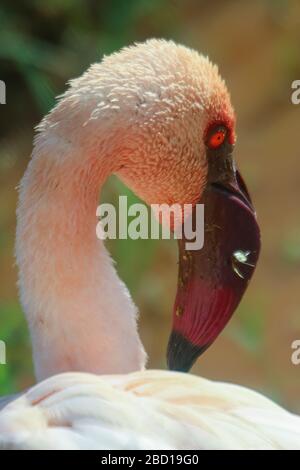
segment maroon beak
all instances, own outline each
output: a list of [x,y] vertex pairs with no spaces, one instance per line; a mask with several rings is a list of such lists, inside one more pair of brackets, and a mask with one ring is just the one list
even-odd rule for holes
[[254,271],[258,259],[260,248],[260,233],[255,213],[247,188],[230,155],[222,163],[220,159],[209,171],[207,186],[199,203],[204,204],[205,229],[204,234],[204,245],[202,249],[187,251],[185,247],[186,239],[179,240],[179,267],[178,286],[173,315],[173,328],[169,341],[167,355],[168,366],[171,370],[188,371],[197,359],[215,340],[230,319],[242,298]]

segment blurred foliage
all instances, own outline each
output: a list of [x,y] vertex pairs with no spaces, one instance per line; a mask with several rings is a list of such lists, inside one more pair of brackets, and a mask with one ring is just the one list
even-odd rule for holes
[[[64,85],[65,81],[79,74],[88,67],[90,63],[115,50],[134,41],[140,25],[149,14],[154,19],[158,10],[168,3],[163,0],[116,0],[106,1],[88,0],[62,1],[56,0],[44,3],[33,0],[29,0],[17,6],[8,0],[3,0],[0,7],[0,48],[1,74],[6,83],[10,83],[8,100],[12,97],[15,102],[22,103],[23,112],[19,115],[18,122],[22,125],[30,109],[31,117],[38,120],[40,116],[49,110],[54,103],[54,98]],[[7,119],[1,122],[1,130],[6,129]],[[140,39],[148,37],[146,30]],[[170,33],[172,22],[169,21]]]
[[[32,374],[31,362],[30,358],[31,352],[29,341],[28,330],[19,304],[14,302],[4,304],[0,303],[1,329],[1,340],[5,342],[6,346],[6,360],[7,364],[4,366],[0,366],[0,374],[1,394],[12,393],[20,388],[19,385],[22,386],[22,379],[25,378],[24,382],[26,385],[26,377]],[[22,355],[20,358],[20,351],[22,351]]]
[[250,353],[259,356],[262,354],[265,326],[264,310],[259,306],[259,302],[256,301],[255,305],[250,305],[248,303],[240,308],[239,313],[239,319],[237,323],[230,328],[229,335]]
[[[263,252],[257,273],[237,313],[220,338],[198,363],[194,371],[208,376],[238,382],[263,390],[299,411],[299,372],[290,363],[290,343],[300,334],[299,311],[299,233],[295,228],[299,221],[299,153],[294,144],[299,131],[299,112],[290,105],[290,82],[300,76],[299,44],[300,40],[300,13],[298,0],[256,0],[249,2],[234,0],[60,0],[15,2],[0,0],[0,78],[7,83],[7,105],[0,108],[0,339],[6,341],[8,365],[0,367],[0,394],[14,392],[29,385],[33,380],[29,334],[17,297],[16,278],[13,256],[13,246],[15,226],[16,187],[26,165],[31,148],[34,127],[55,102],[55,96],[64,91],[66,81],[79,75],[93,62],[125,45],[151,37],[171,38],[202,51],[218,63],[229,83],[239,118],[239,150],[243,158],[241,163],[253,192],[263,233]],[[175,242],[144,240],[116,240],[107,243],[120,273],[128,286],[141,311],[141,335],[151,359],[150,367],[164,367],[164,356],[177,274]],[[127,194],[131,203],[139,200],[113,176],[105,186],[102,200],[116,202],[119,194]],[[281,226],[277,227],[279,211]]]
[[283,245],[283,258],[289,263],[294,266],[299,268],[300,266],[300,230],[295,230],[290,233],[287,236],[284,240]]

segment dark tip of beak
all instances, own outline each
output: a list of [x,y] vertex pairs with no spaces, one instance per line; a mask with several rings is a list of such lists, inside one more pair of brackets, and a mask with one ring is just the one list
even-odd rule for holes
[[183,372],[188,372],[191,368],[195,362],[198,357],[210,346],[208,345],[201,347],[193,344],[188,340],[180,333],[174,330],[171,333],[168,344],[167,357],[167,364],[169,369],[174,371]]

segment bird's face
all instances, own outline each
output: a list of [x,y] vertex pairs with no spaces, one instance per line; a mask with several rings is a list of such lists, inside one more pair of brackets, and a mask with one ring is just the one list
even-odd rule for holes
[[[142,81],[140,87],[142,98],[141,109],[137,105],[135,115],[139,122],[132,136],[135,150],[124,163],[122,176],[137,193],[149,203],[172,204],[191,204],[194,213],[185,213],[184,223],[196,212],[198,202],[204,205],[204,246],[200,249],[188,249],[184,238],[179,241],[179,265],[178,286],[173,315],[173,327],[168,346],[167,360],[170,369],[186,371],[190,369],[197,357],[210,346],[229,320],[244,294],[258,259],[260,247],[260,236],[255,213],[246,185],[237,169],[233,158],[235,138],[235,118],[228,91],[216,68],[207,59],[188,49],[169,43],[156,44],[153,53],[147,49],[148,59],[153,62],[135,81]],[[173,229],[182,223],[183,219],[176,219]],[[146,76],[155,70],[155,77]],[[153,89],[145,91],[153,83]],[[144,50],[142,45],[137,54]]]

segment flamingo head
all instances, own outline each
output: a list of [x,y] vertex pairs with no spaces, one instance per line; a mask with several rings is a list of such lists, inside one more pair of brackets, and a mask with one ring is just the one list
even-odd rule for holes
[[147,172],[144,178],[132,178],[131,184],[149,203],[188,204],[193,207],[192,213],[186,212],[183,219],[172,220],[173,228],[196,215],[198,203],[204,204],[204,243],[201,249],[189,249],[183,230],[183,238],[179,240],[179,268],[177,292],[173,312],[173,325],[168,345],[167,360],[169,368],[173,370],[188,371],[199,356],[211,345],[230,319],[237,307],[248,285],[257,263],[260,250],[260,233],[253,204],[246,184],[236,166],[234,158],[235,136],[235,116],[228,91],[215,66],[207,59],[193,51],[170,43],[162,43],[160,53],[151,65],[159,76],[158,83],[165,77],[148,130],[146,159],[151,162],[151,173]]
[[[125,49],[104,59],[100,64],[95,64],[81,79],[74,81],[67,100],[73,99],[72,113],[76,111],[80,92],[84,111],[92,102],[93,110],[84,133],[76,132],[76,137],[83,135],[90,148],[108,150],[112,144],[116,147],[110,152],[118,156],[114,161],[114,171],[143,199],[150,204],[189,205],[190,211],[185,211],[183,218],[175,218],[172,222],[173,229],[186,222],[197,210],[197,203],[204,204],[204,246],[200,249],[189,249],[185,238],[179,240],[179,267],[178,286],[173,315],[173,327],[168,346],[167,361],[170,369],[188,371],[197,357],[210,346],[229,320],[239,303],[248,285],[258,259],[260,247],[260,236],[254,208],[246,185],[236,166],[234,158],[235,134],[235,115],[227,88],[216,67],[207,58],[188,48],[177,45],[170,41],[152,40]],[[99,139],[98,120],[101,124],[103,140],[93,145],[94,139]],[[88,140],[86,134],[89,128],[90,132]]]
[[173,220],[173,228],[185,222],[196,213],[197,203],[204,204],[204,243],[201,249],[189,249],[184,236],[179,242],[179,265],[178,286],[173,315],[173,326],[168,346],[167,358],[169,369],[188,371],[199,355],[210,346],[232,316],[244,293],[257,263],[260,247],[260,236],[254,208],[246,185],[236,166],[234,158],[235,132],[235,116],[228,91],[217,69],[208,59],[189,49],[164,41],[150,41],[122,52],[123,69],[125,64],[135,76],[135,87],[139,82],[139,100],[136,110],[140,126],[135,126],[133,135],[138,153],[132,151],[120,173],[128,184],[149,203],[190,204],[193,213],[186,213],[183,219]]

